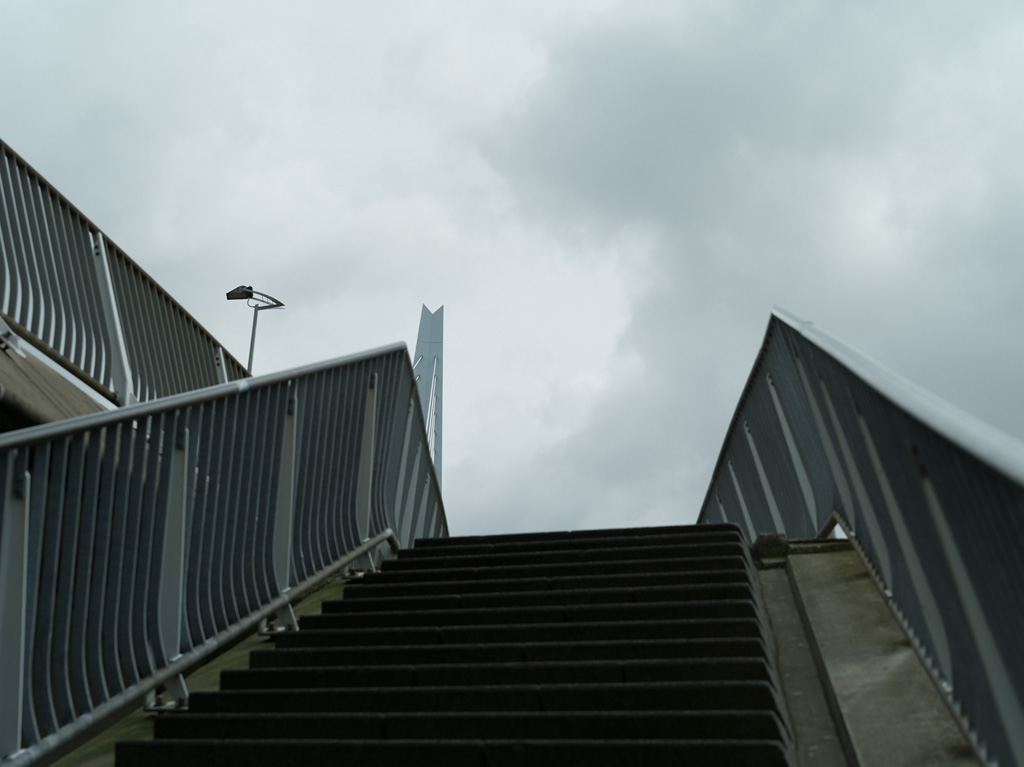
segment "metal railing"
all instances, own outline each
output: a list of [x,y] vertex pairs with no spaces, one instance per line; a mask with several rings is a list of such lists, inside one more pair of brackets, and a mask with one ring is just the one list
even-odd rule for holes
[[75,207],[8,146],[0,140],[0,313],[26,338],[96,390],[120,404],[149,400],[247,376],[245,370],[194,318]]
[[984,758],[996,764],[1024,764],[1024,712],[1020,703],[1024,684],[1024,565],[1020,553],[1024,538],[1024,445],[938,399],[805,322],[776,310],[727,434],[698,520],[702,522],[735,521],[751,541],[759,534],[778,532],[793,538],[827,535],[838,520],[870,563],[911,638]]
[[315,578],[327,576],[374,531],[385,529],[404,546],[418,537],[447,535],[445,515],[428,448],[408,352],[403,344],[263,377],[249,379],[0,436],[0,764],[26,764],[55,751],[87,727],[161,685],[177,699],[187,695],[180,677],[183,670],[273,611],[294,626],[288,603]]

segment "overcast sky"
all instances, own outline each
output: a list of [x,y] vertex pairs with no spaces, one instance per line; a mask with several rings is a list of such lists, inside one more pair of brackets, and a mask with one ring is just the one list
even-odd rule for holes
[[453,534],[693,522],[723,438],[775,304],[814,323],[932,391],[1018,437],[1024,437],[1024,6],[1011,2],[583,2],[279,2],[0,0],[0,135],[165,287],[241,360],[247,358],[251,313],[223,293],[242,282],[284,300],[288,309],[261,315],[255,365],[257,375],[400,340],[413,347],[421,304],[445,307],[444,499]]

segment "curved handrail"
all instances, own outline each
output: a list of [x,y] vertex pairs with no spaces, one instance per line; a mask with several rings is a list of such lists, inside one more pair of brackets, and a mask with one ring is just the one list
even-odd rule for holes
[[[145,691],[175,681],[175,670],[211,651],[211,640],[220,643],[276,611],[383,539],[403,547],[418,537],[447,536],[447,524],[407,351],[403,343],[380,349],[2,435],[0,439],[0,658],[0,758],[34,761]],[[388,529],[364,545],[370,529]]]
[[960,711],[976,748],[1003,763],[1024,763],[1024,666],[1014,661],[1024,655],[1024,594],[1008,585],[1024,581],[1019,549],[1024,539],[1024,444],[952,406],[806,322],[776,308],[729,427],[697,521],[738,523],[749,541],[762,533],[782,533],[794,539],[826,534],[838,518],[874,570],[913,642],[955,711]]
[[0,434],[0,450],[32,444],[73,434],[83,429],[104,427],[170,412],[182,408],[211,402],[224,397],[262,389],[292,380],[390,354],[405,352],[407,357],[407,346],[403,341],[391,344],[257,377],[247,378],[188,391],[154,400],[128,405],[116,410],[93,413]]

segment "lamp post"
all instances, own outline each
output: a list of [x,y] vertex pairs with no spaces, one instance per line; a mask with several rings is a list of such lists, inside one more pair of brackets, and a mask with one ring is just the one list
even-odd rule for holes
[[247,373],[251,375],[253,363],[254,349],[259,311],[267,309],[283,308],[285,305],[277,299],[264,293],[253,290],[252,286],[239,286],[225,294],[228,300],[238,300],[245,299],[254,310],[250,347],[248,360]]

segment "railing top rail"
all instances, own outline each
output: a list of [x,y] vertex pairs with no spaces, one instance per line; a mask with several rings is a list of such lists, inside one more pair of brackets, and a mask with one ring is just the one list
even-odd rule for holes
[[863,353],[813,325],[779,308],[771,311],[774,318],[797,332],[831,356],[896,406],[954,444],[1017,484],[1024,487],[1024,443],[984,421],[962,410],[927,390],[882,365]]
[[8,450],[70,435],[86,429],[97,428],[211,401],[233,394],[238,394],[309,376],[319,372],[398,352],[405,352],[405,358],[411,375],[411,363],[408,359],[407,345],[402,341],[392,344],[258,377],[247,378],[119,408],[115,410],[80,416],[65,420],[27,428],[0,435],[0,450]]
[[[725,460],[729,442],[736,430],[745,403],[757,380],[769,344],[778,323],[797,333],[832,357],[897,407],[955,445],[1019,486],[1024,487],[1024,443],[982,420],[964,411],[886,367],[839,339],[779,307],[774,307],[764,338],[725,435],[712,475],[717,476]],[[714,488],[709,485],[697,521],[702,523]]]
[[30,163],[7,143],[0,138],[0,150],[13,158],[17,163],[21,165],[43,185],[53,192],[63,204],[64,204],[74,213],[85,221],[96,231],[100,231],[98,227],[73,203],[55,187]]

